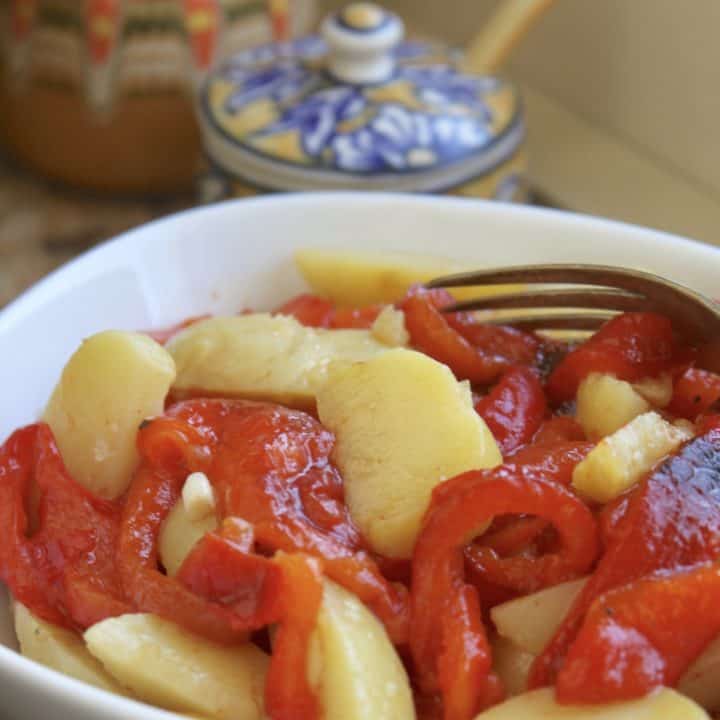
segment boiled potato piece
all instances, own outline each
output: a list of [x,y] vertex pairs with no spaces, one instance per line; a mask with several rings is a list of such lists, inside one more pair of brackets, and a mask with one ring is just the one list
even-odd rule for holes
[[171,622],[150,614],[129,614],[102,621],[86,631],[84,636],[89,650],[121,684],[128,687],[143,701],[178,712],[195,713],[220,720],[262,720],[264,683],[269,660],[266,654],[251,644],[235,647],[222,647],[190,633]]
[[592,440],[598,440],[618,430],[639,415],[649,411],[651,407],[647,400],[628,383],[606,374],[592,373],[579,385],[577,396],[577,409],[576,418],[582,427],[587,437]]
[[[303,276],[314,292],[345,306],[359,306],[376,303],[390,303],[400,300],[412,284],[426,282],[434,277],[461,272],[470,268],[449,259],[427,255],[380,251],[355,251],[330,248],[307,248],[296,251],[295,260]],[[491,295],[523,288],[519,286],[506,285],[456,289],[451,292],[459,299]]]
[[173,387],[176,392],[199,391],[216,395],[241,397],[273,401],[301,408],[312,407],[319,387],[323,385],[333,364],[348,363],[367,359],[387,350],[387,346],[379,342],[367,330],[326,330],[303,327],[295,318],[260,313],[233,317],[217,317],[196,323],[170,340],[168,348],[177,366],[177,379]]
[[468,385],[458,383],[447,367],[420,353],[405,349],[393,349],[372,359],[335,372],[318,394],[317,404],[320,421],[336,435],[335,460],[344,478],[346,498],[352,517],[374,550],[388,557],[410,558],[433,488],[445,480],[467,470],[492,467],[501,462],[501,456],[494,438],[473,407]]
[[371,327],[370,331],[373,337],[383,344],[394,347],[398,347],[407,346],[411,340],[405,324],[405,316],[403,311],[395,309],[392,305],[387,305],[382,310]]
[[478,715],[474,720],[676,720],[711,720],[706,712],[691,700],[670,689],[662,688],[648,696],[639,700],[594,706],[574,706],[557,704],[554,698],[554,690],[549,687],[517,696]]
[[13,611],[15,631],[23,655],[54,670],[104,690],[120,694],[128,694],[105,670],[102,665],[87,649],[81,636],[71,631],[46,622],[36,617],[22,604],[15,602]]
[[656,377],[648,377],[632,384],[633,389],[645,399],[648,403],[657,408],[663,408],[668,405],[672,397],[673,391],[673,382],[671,373],[665,373]]
[[625,426],[603,439],[574,469],[572,483],[575,489],[587,498],[602,503],[608,502],[624,492],[634,484],[663,457],[672,452],[681,444],[692,437],[691,433],[666,421],[655,412],[648,412],[637,417]]
[[499,635],[509,640],[520,649],[535,655],[540,653],[552,637],[586,582],[587,577],[553,586],[532,594],[521,597],[493,607],[490,613],[491,618]]
[[199,517],[192,517],[182,499],[175,504],[161,526],[158,543],[159,557],[168,575],[174,576],[179,570],[184,560],[198,541],[208,532],[215,530],[219,524],[214,513]]
[[720,684],[717,679],[720,675],[720,637],[718,637],[705,649],[700,657],[689,667],[680,680],[677,686],[678,691],[689,697],[710,711],[720,711]]
[[319,677],[319,695],[322,703],[324,720],[414,720],[415,714],[412,694],[406,672],[381,623],[355,596],[332,582],[326,581],[316,634],[316,641],[311,646],[310,667],[314,667]]
[[51,426],[64,461],[71,475],[89,490],[104,498],[111,499],[118,497],[126,490],[139,458],[135,443],[138,426],[145,419],[162,413],[166,396],[175,376],[175,366],[172,358],[163,347],[145,335],[120,331],[106,331],[85,340],[67,363],[42,418]]
[[507,694],[511,697],[527,691],[527,680],[531,666],[536,656],[520,648],[509,640],[497,635],[491,642],[493,668],[500,679]]

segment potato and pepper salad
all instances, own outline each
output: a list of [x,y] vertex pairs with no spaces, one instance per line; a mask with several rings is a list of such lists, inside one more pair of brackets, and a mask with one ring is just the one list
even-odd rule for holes
[[[475,313],[442,313],[452,296],[418,283],[461,267],[435,258],[307,249],[295,259],[311,290],[268,312],[192,318],[171,329],[153,332],[106,331],[86,339],[69,360],[39,422],[15,431],[0,449],[0,577],[11,591],[16,632],[23,655],[92,685],[192,717],[225,720],[533,720],[542,718],[588,720],[699,720],[720,709],[720,417],[720,377],[702,368],[700,349],[689,347],[667,318],[651,313],[619,314],[588,339],[574,344],[496,324]],[[498,288],[473,288],[461,293],[498,292]]]

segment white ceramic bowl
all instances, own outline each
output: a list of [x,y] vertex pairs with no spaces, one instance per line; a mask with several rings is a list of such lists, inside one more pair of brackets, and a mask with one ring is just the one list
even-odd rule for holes
[[[385,249],[444,255],[485,265],[580,261],[613,264],[652,270],[709,294],[717,293],[720,250],[651,230],[559,212],[471,200],[378,194],[305,194],[236,201],[188,212],[144,226],[97,248],[50,276],[0,313],[0,443],[18,426],[34,421],[46,401],[64,363],[83,337],[106,328],[133,329],[162,326],[202,312],[233,312],[241,307],[268,309],[302,289],[302,282],[292,264],[292,252],[303,245]],[[127,720],[131,718],[161,719],[175,716],[93,689],[22,658],[16,652],[6,602],[0,599],[0,692],[3,717],[17,719],[51,717],[55,720]]]

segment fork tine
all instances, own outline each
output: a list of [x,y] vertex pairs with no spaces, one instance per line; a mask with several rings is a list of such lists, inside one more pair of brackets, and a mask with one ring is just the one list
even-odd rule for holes
[[623,311],[636,311],[648,308],[648,299],[641,295],[620,290],[583,288],[585,289],[554,289],[505,294],[462,301],[443,308],[444,313],[471,310],[486,310],[500,308],[566,307],[579,308],[596,308]]
[[558,313],[535,313],[531,314],[527,312],[511,313],[505,313],[497,317],[484,318],[483,322],[496,325],[509,325],[526,330],[596,330],[617,315],[617,313],[601,311],[597,311]]
[[431,288],[524,283],[546,284],[550,283],[579,284],[610,287],[619,287],[629,291],[644,292],[647,286],[654,286],[660,278],[650,273],[611,266],[582,264],[543,264],[506,267],[502,268],[488,268],[480,270],[443,276],[426,283],[426,287]]

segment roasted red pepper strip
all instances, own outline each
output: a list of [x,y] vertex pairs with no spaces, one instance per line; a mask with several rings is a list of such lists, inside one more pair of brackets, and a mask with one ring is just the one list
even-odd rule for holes
[[335,305],[330,300],[314,295],[305,293],[294,297],[275,310],[275,314],[290,315],[303,325],[310,327],[325,328],[329,328],[335,311]]
[[623,380],[632,381],[671,370],[681,361],[674,339],[672,325],[669,319],[653,313],[626,313],[609,321],[588,340],[566,356],[550,375],[546,388],[550,400],[556,405],[574,398],[580,383],[589,373],[596,372],[612,374]]
[[238,632],[263,625],[260,618],[243,619],[218,606],[204,618],[196,618],[198,597],[174,581],[157,572],[156,545],[160,524],[177,498],[187,473],[199,470],[207,473],[216,491],[222,517],[239,517],[253,525],[256,543],[265,550],[305,551],[319,557],[327,574],[359,595],[382,619],[396,643],[404,641],[407,633],[407,603],[404,590],[385,581],[373,560],[362,549],[362,543],[344,504],[342,480],[328,459],[335,438],[309,415],[279,406],[243,401],[202,400],[180,403],[141,430],[139,444],[144,461],[130,490],[124,523],[121,566],[128,591],[141,609],[166,615],[181,602],[188,612],[185,622],[194,624],[196,632],[207,636],[224,633],[228,624]]
[[714,563],[649,577],[603,594],[593,604],[587,614],[581,630],[569,653],[557,680],[557,699],[563,703],[607,703],[638,698],[661,686],[673,687],[693,661],[720,632],[720,568]]
[[308,681],[307,658],[311,636],[315,628],[322,595],[320,561],[307,556],[278,554],[274,560],[250,553],[252,533],[244,533],[240,543],[237,537],[238,523],[232,518],[227,518],[219,532],[208,533],[196,546],[184,562],[178,574],[178,580],[203,597],[229,607],[241,616],[261,618],[264,624],[279,623],[266,684],[266,704],[271,720],[315,720],[319,715],[318,700]]
[[540,427],[532,440],[532,445],[551,445],[563,442],[584,441],[586,438],[584,431],[577,421],[570,417],[566,416],[553,416],[544,422]]
[[294,317],[302,324],[309,327],[340,329],[369,329],[385,306],[381,305],[371,305],[359,308],[337,308],[333,302],[312,294],[301,294],[291,299],[275,311],[278,314],[290,315]]
[[553,684],[569,648],[576,637],[586,613],[596,599],[607,591],[624,585],[656,571],[669,570],[716,558],[720,552],[720,506],[717,501],[720,490],[720,430],[712,430],[703,436],[689,441],[676,456],[669,458],[648,475],[628,496],[626,508],[620,503],[613,506],[613,514],[605,525],[608,544],[598,566],[549,644],[535,662],[530,675],[530,686],[535,687]]
[[528,368],[515,368],[506,372],[490,392],[475,404],[475,409],[485,421],[498,444],[503,456],[507,456],[524,445],[528,444],[541,425],[547,413],[547,405],[542,385],[534,371]]
[[[467,720],[480,710],[498,699],[497,681],[490,673],[490,656],[483,628],[472,609],[478,607],[475,590],[463,581],[463,551],[479,527],[497,515],[530,514],[545,518],[556,526],[562,543],[560,553],[534,561],[543,563],[543,572],[557,576],[584,573],[595,559],[598,544],[595,520],[586,506],[564,486],[545,479],[543,471],[526,465],[507,464],[490,470],[469,472],[452,479],[435,491],[415,548],[413,563],[410,646],[422,689],[429,693],[442,690],[446,720]],[[474,688],[472,700],[468,700],[468,688]],[[458,651],[457,642],[462,642],[465,651]],[[534,572],[531,561],[524,570]],[[446,658],[439,667],[439,657]],[[449,658],[454,658],[452,669]]]
[[675,380],[672,398],[666,410],[673,415],[693,420],[699,415],[708,411],[720,398],[720,375],[701,369],[691,368]]
[[[503,523],[501,527],[495,529],[495,524],[474,543],[500,556],[507,556],[516,555],[526,550],[533,541],[548,525],[547,521],[537,517],[524,516],[520,517],[514,517],[508,522]],[[471,567],[473,564],[473,544],[466,549],[466,557]]]
[[371,305],[359,308],[337,308],[329,326],[333,329],[370,329],[385,305]]
[[232,539],[233,518],[227,518],[220,531],[207,533],[195,546],[186,558],[176,576],[178,581],[198,595],[229,608],[240,617],[253,618],[253,623],[261,627],[278,621],[282,615],[280,607],[283,583],[281,567],[271,559],[252,553],[253,544],[245,548]]
[[265,698],[266,711],[272,720],[317,720],[320,716],[319,701],[308,680],[307,663],[312,634],[315,629],[323,592],[320,568],[317,559],[298,554],[290,555],[279,553],[275,560],[282,568],[283,586],[281,590],[282,606],[282,618],[275,639],[271,661],[266,679]]
[[424,353],[449,366],[458,379],[467,379],[474,383],[483,384],[491,383],[504,371],[515,365],[532,364],[538,355],[539,341],[535,338],[514,329],[480,324],[468,313],[446,316],[438,309],[452,302],[452,298],[447,292],[416,287],[399,305],[405,313],[405,321],[412,345]]
[[[121,509],[120,503],[105,501],[93,495],[71,478],[63,463],[49,427],[44,424],[36,424],[15,432],[0,450],[0,574],[16,599],[41,618],[55,624],[82,630],[101,620],[131,611],[131,606],[125,602],[114,564]],[[31,530],[28,508],[35,486],[39,495],[37,527]]]

